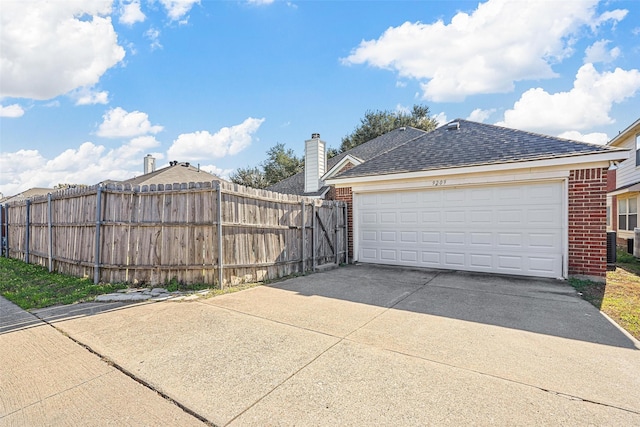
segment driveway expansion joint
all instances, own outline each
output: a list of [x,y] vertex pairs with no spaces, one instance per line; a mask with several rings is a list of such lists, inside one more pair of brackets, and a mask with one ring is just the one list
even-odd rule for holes
[[[192,416],[210,427],[218,427],[217,425],[204,417],[163,392],[154,387],[153,385],[143,380],[117,363],[91,348],[90,346],[71,336],[67,333],[46,320],[40,319],[46,324],[92,354],[96,355],[101,360],[108,365],[114,368],[141,385],[154,392],[169,402],[178,407],[186,413]],[[107,374],[106,373],[92,379],[93,380]]]

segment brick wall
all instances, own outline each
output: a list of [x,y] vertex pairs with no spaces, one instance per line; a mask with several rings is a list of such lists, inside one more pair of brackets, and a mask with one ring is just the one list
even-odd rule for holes
[[346,202],[348,210],[348,216],[347,220],[348,226],[348,247],[349,259],[352,260],[353,258],[353,197],[352,190],[349,186],[348,188],[335,188],[335,200],[338,200]]
[[569,245],[568,252],[569,276],[589,276],[594,279],[604,280],[606,276],[606,207],[607,169],[596,169],[572,170],[569,177],[568,206],[568,218],[569,228],[568,233]]

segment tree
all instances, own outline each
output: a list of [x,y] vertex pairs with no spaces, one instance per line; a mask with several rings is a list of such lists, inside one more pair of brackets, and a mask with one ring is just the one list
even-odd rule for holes
[[292,149],[285,150],[284,144],[278,143],[267,152],[268,158],[263,164],[263,169],[267,182],[271,185],[276,183],[299,172],[303,171],[304,159],[297,157]]
[[266,188],[268,186],[264,172],[258,167],[248,167],[244,168],[240,168],[230,175],[231,182],[249,187],[260,189]]
[[369,141],[383,134],[400,127],[409,126],[427,131],[435,129],[437,125],[437,121],[433,118],[429,116],[430,112],[428,106],[415,104],[409,114],[403,111],[377,110],[369,110],[365,112],[365,116],[360,121],[360,125],[349,135],[345,136],[342,140],[340,151],[343,152]]
[[255,188],[265,188],[293,175],[303,170],[304,159],[297,157],[292,149],[285,149],[284,144],[279,143],[269,149],[267,153],[267,158],[259,167],[254,167],[240,168],[230,176],[231,181],[235,183]]

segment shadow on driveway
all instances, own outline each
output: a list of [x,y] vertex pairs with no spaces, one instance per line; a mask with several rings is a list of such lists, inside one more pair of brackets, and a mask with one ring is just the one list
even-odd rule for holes
[[558,280],[439,270],[420,269],[360,264],[284,281],[270,286],[308,296],[315,295],[365,304],[491,325],[624,348],[637,349],[636,344],[593,306],[579,297],[576,292],[568,283]]

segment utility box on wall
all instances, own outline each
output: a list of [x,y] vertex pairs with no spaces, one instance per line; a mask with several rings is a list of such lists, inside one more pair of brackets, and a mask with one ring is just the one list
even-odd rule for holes
[[640,258],[640,228],[634,228],[634,239],[632,239],[633,245],[633,250],[632,252],[635,258]]

